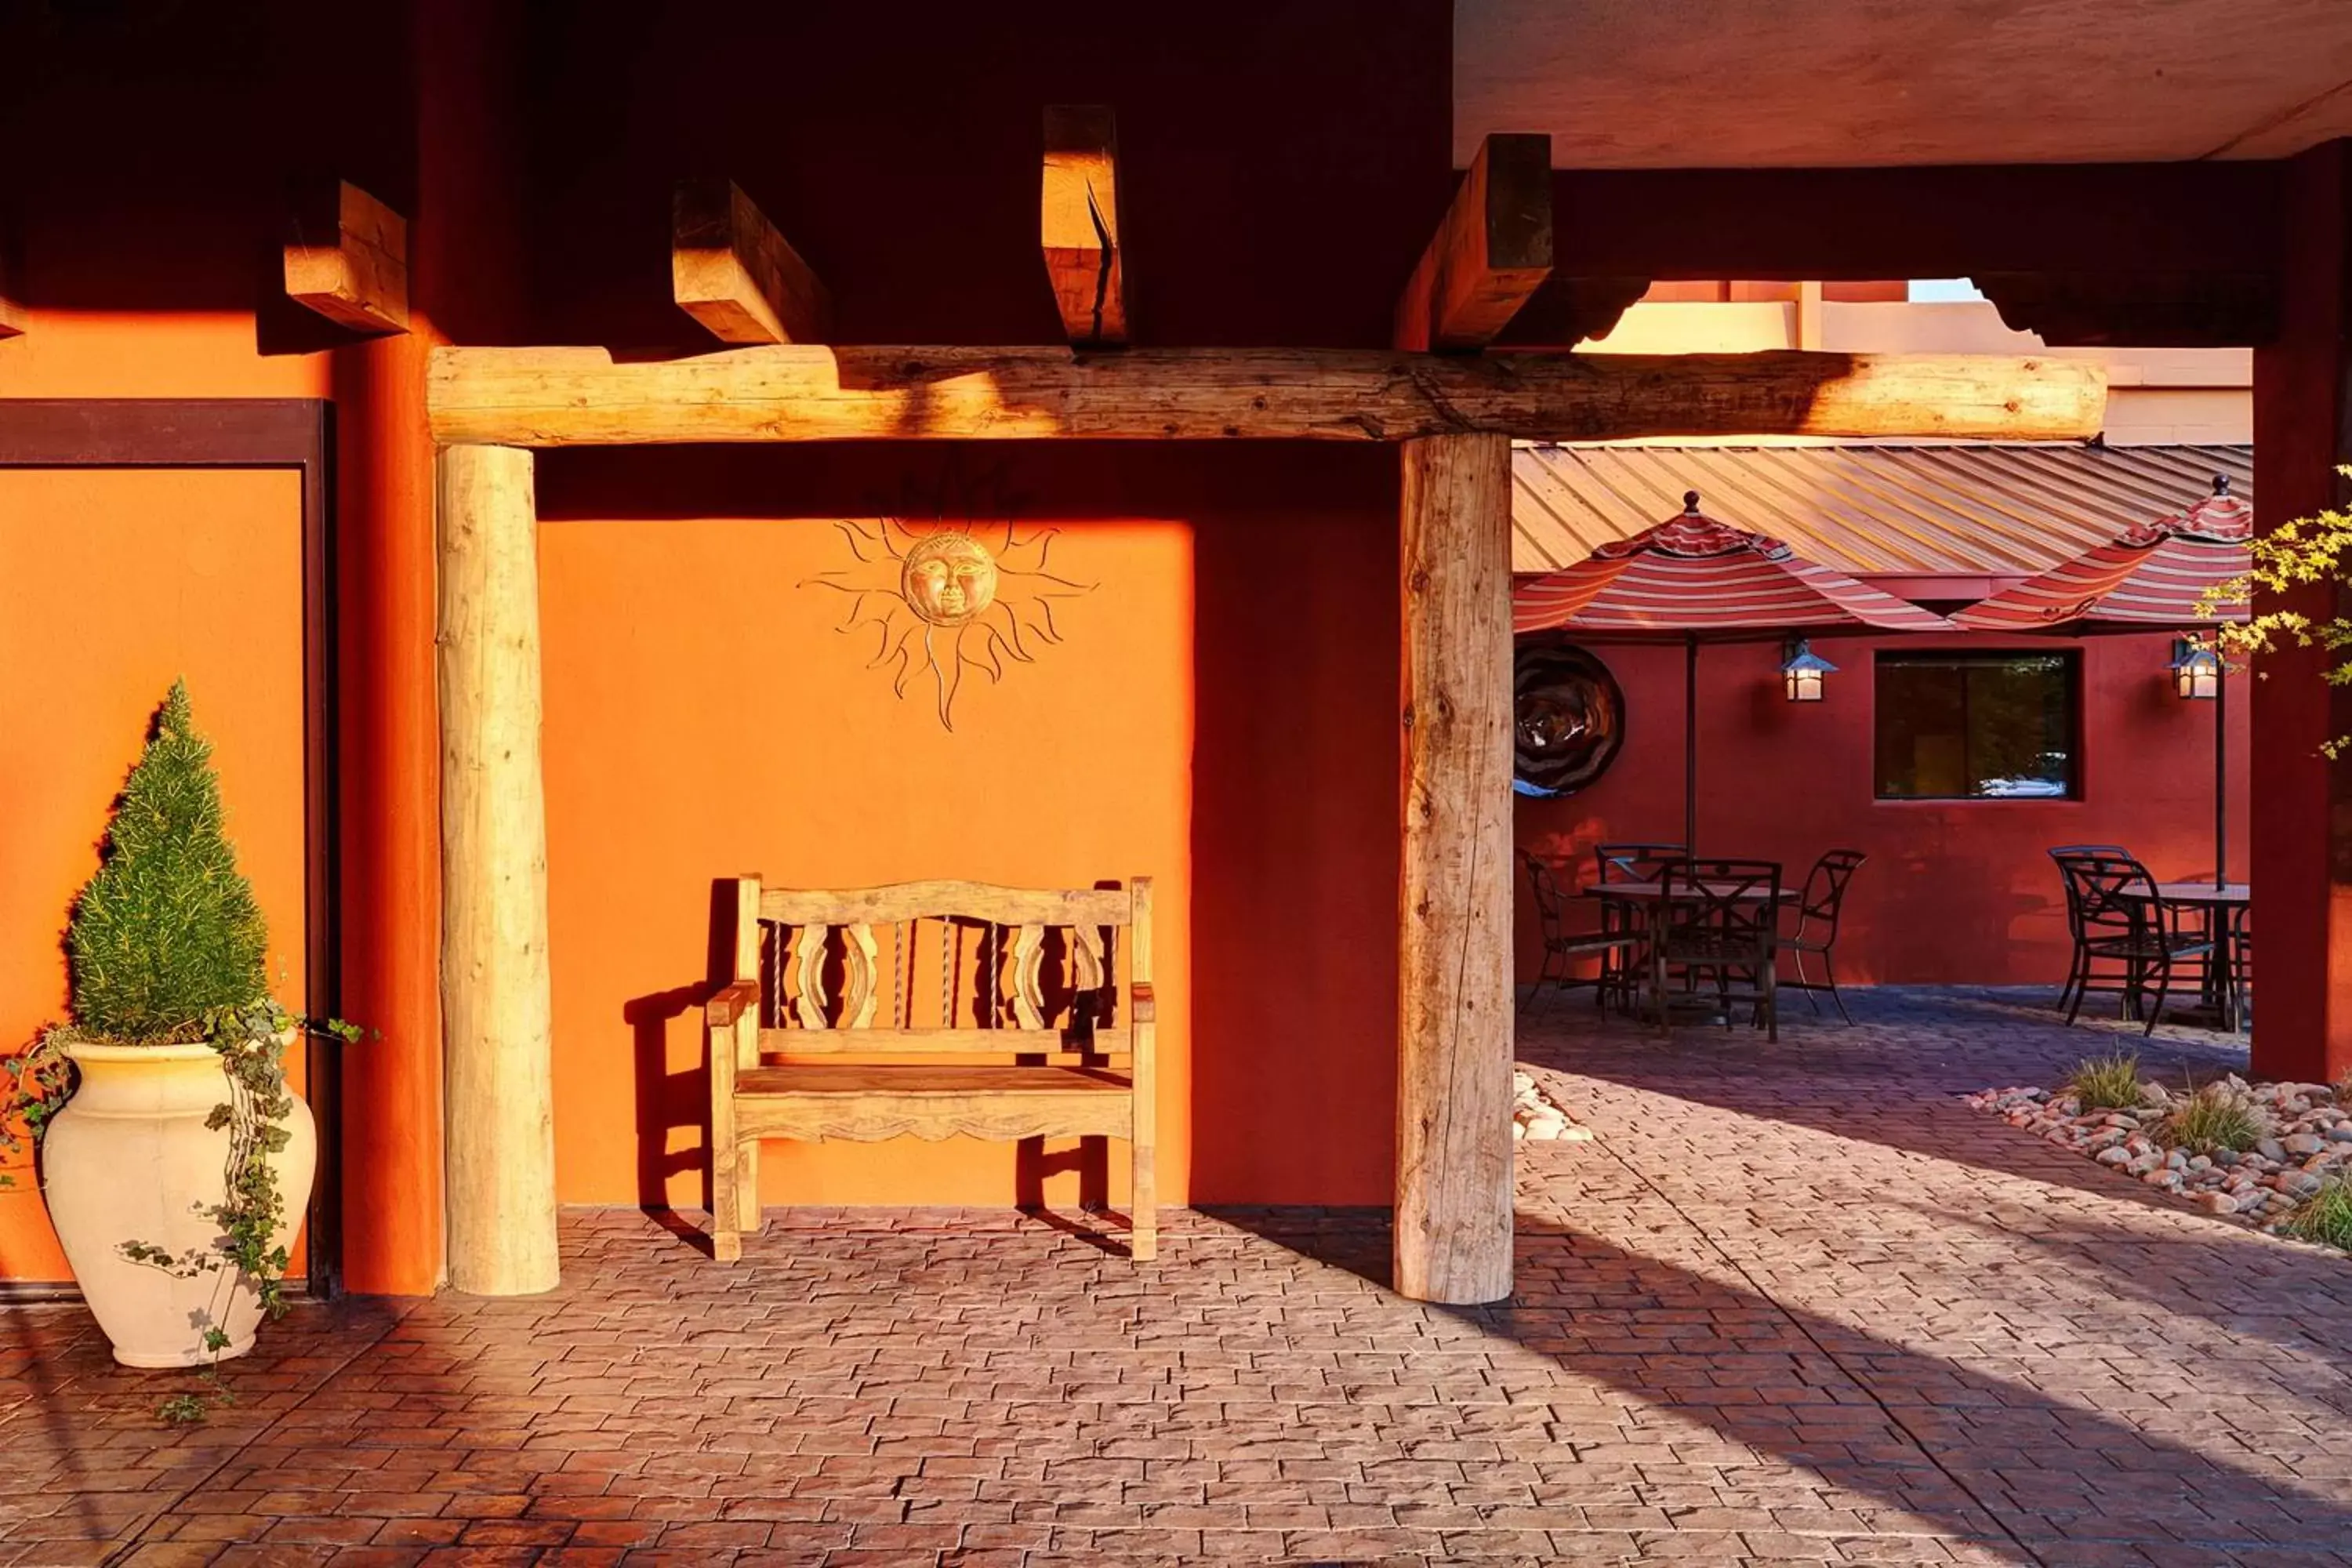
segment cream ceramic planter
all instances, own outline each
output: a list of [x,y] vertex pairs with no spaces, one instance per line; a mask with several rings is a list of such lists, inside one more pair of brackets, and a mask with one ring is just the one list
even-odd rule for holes
[[[208,1212],[223,1200],[231,1133],[205,1126],[210,1112],[229,1097],[219,1054],[204,1044],[152,1047],[79,1044],[66,1047],[81,1072],[79,1087],[48,1125],[43,1145],[44,1190],[48,1212],[88,1305],[110,1340],[117,1361],[136,1367],[179,1367],[243,1355],[251,1348],[261,1315],[255,1286],[224,1267],[184,1278],[121,1256],[124,1242],[152,1243],[178,1255],[215,1248],[224,1235]],[[287,1127],[291,1141],[273,1159],[288,1219],[278,1239],[289,1247],[310,1196],[318,1148],[310,1108],[297,1096]],[[216,1357],[202,1346],[204,1329],[213,1323],[226,1330],[230,1343]]]

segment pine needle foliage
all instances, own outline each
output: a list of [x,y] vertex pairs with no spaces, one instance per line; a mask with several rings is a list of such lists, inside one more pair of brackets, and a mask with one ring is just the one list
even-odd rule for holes
[[225,815],[209,743],[195,729],[185,681],[175,681],[156,716],[147,745],[116,802],[100,869],[74,902],[68,936],[75,1022],[84,1037],[124,1044],[156,1045],[202,1039],[205,1018],[215,1009],[244,1006],[266,995],[267,925],[225,832]]

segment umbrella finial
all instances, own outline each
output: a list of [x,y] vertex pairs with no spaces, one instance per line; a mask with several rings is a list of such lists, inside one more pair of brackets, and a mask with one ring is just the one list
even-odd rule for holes
[[1691,516],[1699,516],[1700,501],[1699,492],[1694,489],[1685,492],[1684,500],[1685,514]]
[[2214,474],[2212,481],[2212,493],[2218,497],[2228,497],[2231,492],[2231,478],[2225,471]]

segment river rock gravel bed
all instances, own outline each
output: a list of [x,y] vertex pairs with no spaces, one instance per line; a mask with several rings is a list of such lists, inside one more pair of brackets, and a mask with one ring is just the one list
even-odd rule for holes
[[1965,1103],[2158,1189],[2187,1197],[2211,1213],[2237,1215],[2267,1230],[2281,1231],[2295,1209],[2332,1181],[2352,1177],[2352,1105],[2328,1086],[2305,1083],[2252,1084],[2232,1073],[2195,1092],[2236,1097],[2257,1113],[2266,1133],[2247,1152],[2200,1153],[2169,1145],[2168,1121],[2189,1094],[2152,1081],[2142,1084],[2142,1103],[2126,1109],[2085,1108],[2073,1090],[2024,1086],[1993,1089],[1965,1097]]

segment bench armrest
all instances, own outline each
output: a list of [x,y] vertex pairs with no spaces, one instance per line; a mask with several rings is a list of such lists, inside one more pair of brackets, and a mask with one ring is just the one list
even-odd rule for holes
[[730,1026],[747,1011],[756,1011],[761,994],[759,981],[747,979],[733,981],[714,994],[705,1005],[706,1026],[716,1029]]
[[1131,984],[1131,1009],[1133,1021],[1139,1024],[1152,1024],[1156,1017],[1156,1005],[1152,984],[1147,981],[1138,981]]

